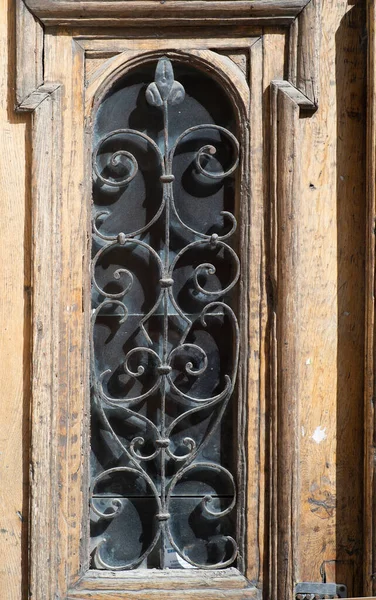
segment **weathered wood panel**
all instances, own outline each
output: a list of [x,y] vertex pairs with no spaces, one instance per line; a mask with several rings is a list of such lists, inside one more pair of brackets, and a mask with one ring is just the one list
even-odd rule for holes
[[13,110],[15,100],[13,93],[15,85],[14,0],[0,0],[0,222],[0,426],[0,597],[9,600],[19,600],[27,585],[28,469],[28,420],[30,392],[30,212],[29,130],[30,115],[16,115]]
[[[322,3],[319,48],[320,78],[320,108],[314,116],[299,121],[302,184],[299,201],[300,240],[297,254],[299,323],[295,330],[298,351],[296,370],[299,374],[294,393],[298,403],[298,475],[296,476],[294,573],[299,580],[320,580],[323,567],[329,579],[347,583],[350,594],[362,595],[362,567],[365,562],[362,514],[363,466],[363,418],[365,209],[365,77],[366,67],[365,8],[361,2],[350,4],[344,0]],[[30,209],[29,137],[32,132],[28,116],[14,114],[14,62],[15,50],[13,0],[0,0],[0,131],[1,137],[0,170],[1,223],[0,228],[0,282],[3,301],[0,310],[0,386],[2,398],[0,418],[0,557],[0,598],[16,600],[26,597],[27,554],[28,420],[30,393],[30,254],[31,250]],[[286,77],[280,70],[285,48],[284,36],[267,32],[263,46],[252,50],[263,54],[263,101],[268,108],[270,79]],[[259,435],[265,451],[260,453],[260,494],[265,496],[266,517],[272,492],[266,468],[269,458],[277,447],[267,434],[271,414],[267,403],[260,417]],[[259,509],[260,534],[257,541],[261,568],[267,580],[271,539],[263,528],[264,511]],[[270,383],[268,339],[254,340],[261,350],[260,389],[265,391]],[[260,282],[262,321],[266,324],[269,318],[266,299],[272,295],[271,273],[267,272],[265,280]],[[262,160],[254,168],[258,189],[268,195],[267,174],[261,172]],[[310,76],[302,62],[295,65],[294,74],[310,87]],[[266,236],[262,260],[267,270],[270,265]],[[60,452],[74,454],[74,445],[69,440]],[[262,133],[255,118],[252,128],[261,141]],[[254,101],[261,105],[260,90],[254,90]],[[68,288],[65,297],[66,306],[73,305]],[[69,240],[65,240],[64,253],[69,254]],[[251,73],[252,79],[261,75],[261,69]],[[270,215],[256,216],[267,223]],[[67,222],[69,207],[65,207],[64,218]],[[80,290],[73,290],[80,303]],[[80,270],[79,257],[73,268]],[[68,329],[74,327],[74,313]],[[267,140],[262,151],[268,153]],[[266,599],[274,597],[266,590]],[[66,40],[65,53],[70,51]]]
[[131,7],[127,1],[99,0],[25,0],[32,13],[45,24],[62,25],[76,23],[94,26],[100,23],[109,26],[115,26],[140,20],[145,24],[153,24],[156,20],[163,26],[178,20],[189,26],[194,25],[197,20],[203,17],[207,20],[222,25],[225,19],[236,21],[242,20],[249,23],[256,22],[287,24],[293,20],[310,0],[240,0],[232,1],[221,0],[217,1],[213,0],[174,0],[164,4],[151,0],[137,0],[133,2]]
[[365,543],[364,576],[365,585],[364,593],[369,595],[376,592],[376,582],[374,577],[376,556],[375,539],[376,521],[374,517],[375,513],[375,441],[376,437],[375,422],[375,290],[375,233],[376,211],[376,6],[373,0],[367,1],[368,55],[367,104],[367,216],[366,243],[366,325],[365,348],[365,394],[364,398],[365,422],[365,482],[364,539]]
[[305,224],[302,234],[300,250],[300,268],[303,275],[300,291],[302,317],[299,344],[301,349],[299,386],[300,410],[299,426],[300,466],[298,494],[300,502],[298,545],[299,576],[301,580],[320,580],[320,569],[327,573],[327,580],[348,584],[348,595],[362,595],[363,539],[362,505],[363,481],[363,414],[365,247],[366,171],[365,167],[366,57],[365,3],[336,2],[322,2],[320,53],[320,102],[317,114],[301,122],[304,165],[302,173],[301,219]]

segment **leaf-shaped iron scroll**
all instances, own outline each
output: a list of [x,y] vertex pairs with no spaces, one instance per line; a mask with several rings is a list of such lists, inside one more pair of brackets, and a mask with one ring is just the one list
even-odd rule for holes
[[161,58],[158,63],[155,74],[155,81],[148,85],[146,92],[146,97],[147,101],[150,105],[159,107],[166,103],[172,105],[177,105],[183,102],[185,95],[185,91],[182,85],[178,82],[174,80],[174,74],[171,62],[166,58]]
[[[230,470],[210,459],[211,445],[218,445],[218,432],[235,386],[239,353],[239,329],[234,308],[228,304],[228,294],[234,290],[240,275],[240,263],[232,241],[237,225],[235,216],[226,209],[220,213],[229,225],[224,232],[214,233],[207,222],[205,233],[185,223],[174,200],[174,160],[185,143],[195,146],[191,167],[204,186],[213,186],[232,176],[239,163],[239,144],[232,132],[217,124],[195,125],[170,137],[169,107],[184,104],[185,88],[175,78],[171,61],[163,56],[156,65],[155,78],[144,90],[149,112],[157,107],[163,115],[163,139],[153,139],[144,131],[128,128],[107,132],[95,147],[93,155],[94,186],[109,193],[127,196],[142,170],[136,158],[134,148],[139,142],[159,164],[159,185],[162,190],[161,202],[155,200],[154,215],[145,225],[127,233],[120,231],[109,233],[106,224],[112,217],[112,199],[109,207],[103,210],[103,201],[93,215],[93,245],[92,274],[93,306],[92,329],[92,408],[93,418],[92,447],[102,444],[109,458],[95,467],[90,489],[93,539],[93,567],[102,569],[121,570],[148,564],[149,557],[160,549],[160,566],[165,568],[166,551],[175,552],[182,566],[209,569],[223,568],[235,563],[237,552],[233,523],[236,500],[235,482]],[[194,315],[183,307],[174,286],[180,266],[192,268],[188,281],[191,297],[199,308]],[[227,143],[231,163],[213,171],[210,167],[221,142]],[[99,368],[106,344],[117,342],[116,368]],[[154,296],[148,307],[142,305],[134,310],[139,295],[137,287],[143,279],[145,287],[153,287]],[[197,546],[185,542],[182,530],[196,519]],[[214,384],[199,386],[221,362],[227,365]],[[144,510],[144,532],[134,534],[135,548],[129,547],[135,522]],[[162,244],[153,246],[154,227],[164,232]],[[226,263],[226,277],[218,278],[217,261]],[[117,557],[113,546],[119,547],[120,531],[124,533],[123,550]],[[95,333],[101,326],[104,333],[98,346]],[[199,340],[214,340],[208,351]],[[190,435],[184,435],[185,423],[190,423]],[[216,357],[226,355],[227,362]],[[223,347],[221,355],[215,344]]]

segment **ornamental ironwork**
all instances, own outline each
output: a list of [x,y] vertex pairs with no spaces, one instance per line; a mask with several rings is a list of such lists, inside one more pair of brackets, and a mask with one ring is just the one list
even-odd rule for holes
[[[95,568],[118,570],[147,566],[218,569],[235,564],[238,550],[235,531],[236,493],[234,477],[226,462],[226,456],[235,444],[234,410],[228,412],[229,401],[233,397],[239,358],[239,332],[237,318],[237,284],[241,270],[236,248],[236,218],[230,210],[221,210],[222,231],[212,227],[204,213],[201,229],[186,222],[176,202],[178,192],[174,162],[182,147],[189,151],[189,161],[184,167],[189,173],[202,199],[231,179],[230,194],[235,207],[235,172],[239,163],[239,144],[232,131],[215,123],[194,125],[177,134],[170,131],[170,111],[175,110],[175,123],[184,110],[185,88],[175,78],[171,61],[164,56],[157,63],[154,81],[144,87],[140,98],[152,115],[163,116],[163,135],[152,137],[141,128],[119,128],[105,134],[96,144],[93,154],[93,192],[94,196],[92,280],[92,448],[94,457],[90,493],[92,544],[92,563]],[[127,233],[116,230],[117,221],[112,212],[121,192],[126,194],[141,176],[143,170],[143,191],[148,187],[155,212],[145,219],[146,223]]]

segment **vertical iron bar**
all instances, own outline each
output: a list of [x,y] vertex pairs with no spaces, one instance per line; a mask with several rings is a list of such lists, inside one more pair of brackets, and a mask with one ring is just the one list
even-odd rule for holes
[[[163,182],[163,192],[165,196],[165,237],[164,244],[165,248],[164,257],[164,270],[163,277],[168,278],[170,257],[169,258],[170,246],[170,182]],[[167,287],[163,291],[164,320],[163,327],[163,351],[162,364],[166,366],[168,355],[168,300],[169,296]],[[161,500],[163,513],[167,514],[166,497],[166,450],[162,446],[161,451]],[[165,174],[169,175],[167,168],[168,146],[168,107],[167,100],[164,100],[163,106],[164,144],[164,150],[163,157]],[[161,393],[162,391],[161,406],[161,438],[165,440],[166,430],[165,418],[166,402],[166,378],[165,375],[162,379]],[[161,568],[165,569],[166,534],[164,520],[161,527]]]

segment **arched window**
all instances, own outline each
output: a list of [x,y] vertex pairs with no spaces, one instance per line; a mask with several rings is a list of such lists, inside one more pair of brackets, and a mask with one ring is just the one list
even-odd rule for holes
[[239,359],[240,269],[238,223],[241,181],[239,130],[236,113],[226,91],[211,75],[186,62],[161,56],[131,70],[114,82],[99,104],[95,115],[93,163],[92,310],[91,461],[90,510],[92,568],[118,570],[141,567],[214,569],[240,565],[239,534],[241,508],[236,494],[242,472],[239,468],[239,399],[237,376]]

